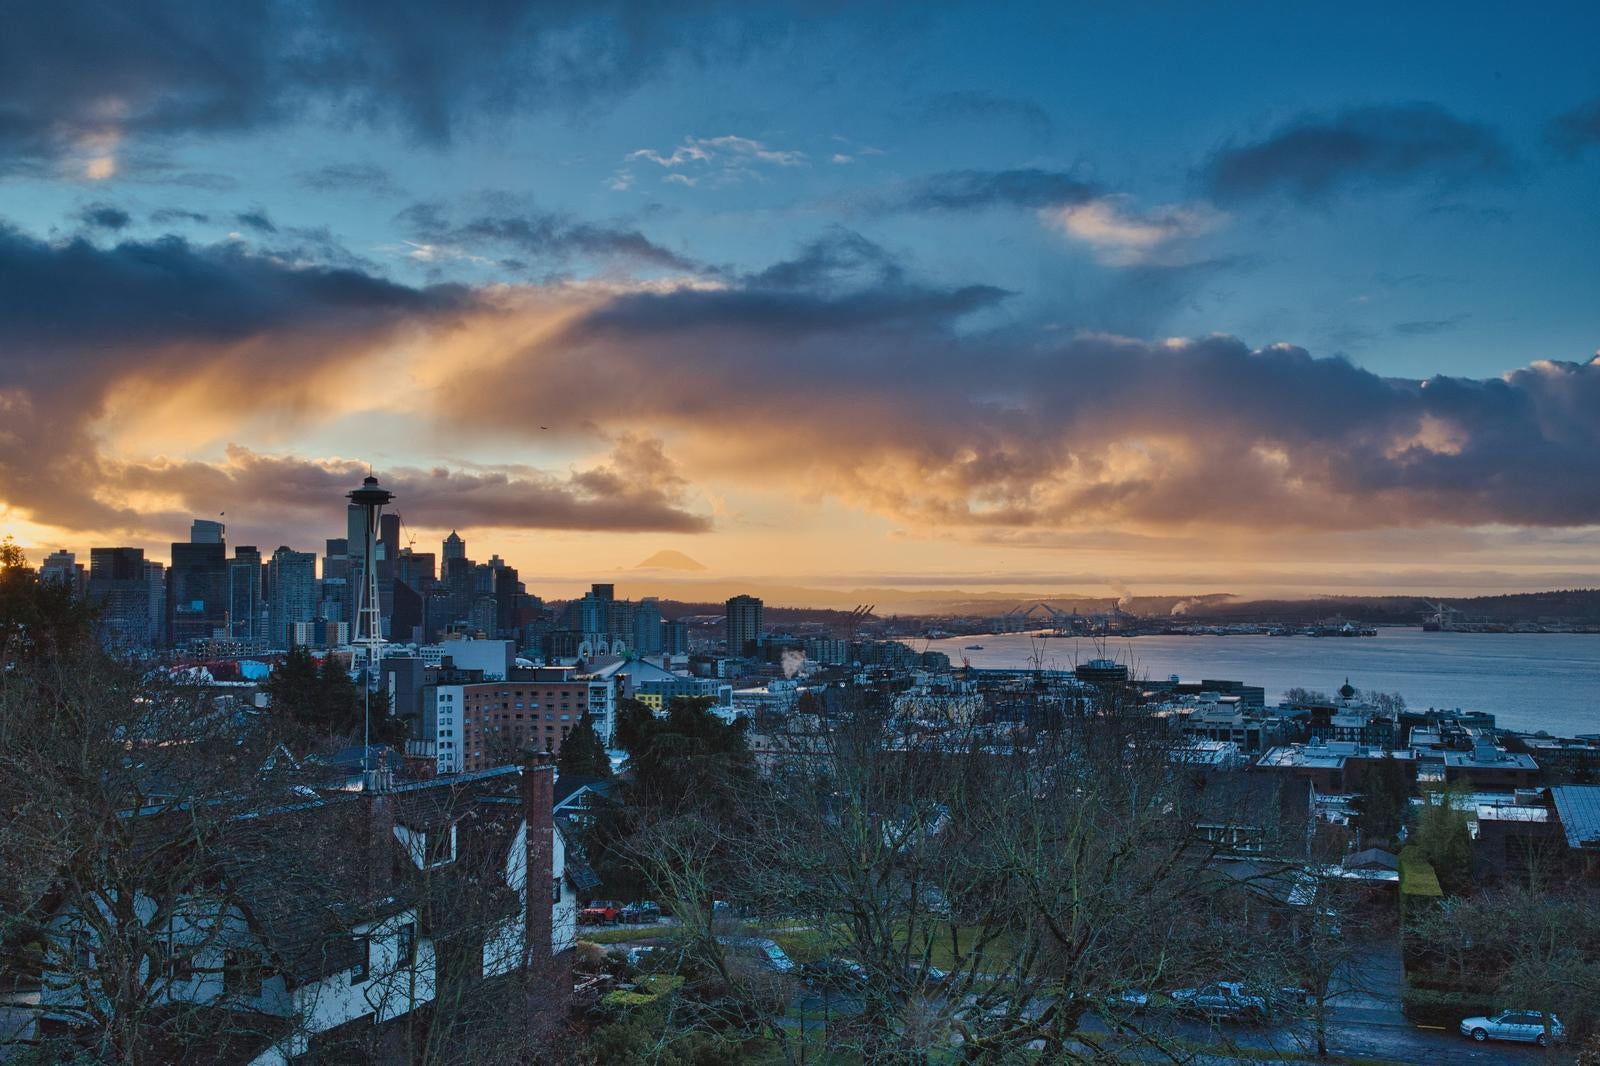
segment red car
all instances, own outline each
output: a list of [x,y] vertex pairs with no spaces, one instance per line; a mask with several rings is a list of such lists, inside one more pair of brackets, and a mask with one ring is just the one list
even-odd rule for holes
[[619,918],[622,912],[622,905],[615,900],[592,900],[579,912],[578,921],[583,924],[608,924],[615,923]]

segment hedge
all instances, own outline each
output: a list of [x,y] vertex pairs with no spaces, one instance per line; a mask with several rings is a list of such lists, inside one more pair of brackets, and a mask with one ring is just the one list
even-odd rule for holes
[[1439,991],[1407,987],[1402,994],[1402,1012],[1412,1024],[1439,1026],[1454,1031],[1465,1017],[1493,1014],[1495,1006],[1490,999],[1480,994]]
[[1433,897],[1443,897],[1443,891],[1433,867],[1424,857],[1420,849],[1413,845],[1402,849],[1399,857],[1400,863],[1400,891],[1402,895]]

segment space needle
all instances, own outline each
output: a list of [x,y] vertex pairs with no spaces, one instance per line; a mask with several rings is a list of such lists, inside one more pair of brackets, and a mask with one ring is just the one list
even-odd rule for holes
[[370,710],[372,689],[380,682],[379,665],[384,643],[377,571],[376,547],[380,511],[394,499],[394,494],[381,487],[376,477],[369,473],[359,488],[346,494],[351,503],[362,508],[364,519],[363,570],[357,595],[356,631],[352,636],[351,645],[365,648],[364,721],[364,739],[362,765],[364,783],[371,776],[370,755]]

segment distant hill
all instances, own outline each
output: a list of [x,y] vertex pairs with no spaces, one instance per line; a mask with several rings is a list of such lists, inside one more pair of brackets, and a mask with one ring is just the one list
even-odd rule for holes
[[1194,621],[1253,621],[1307,623],[1337,615],[1350,619],[1378,623],[1414,624],[1433,611],[1432,605],[1443,603],[1457,610],[1461,621],[1600,623],[1600,589],[1580,589],[1477,597],[1355,596],[1334,596],[1289,600],[1232,600],[1192,606],[1184,615]]

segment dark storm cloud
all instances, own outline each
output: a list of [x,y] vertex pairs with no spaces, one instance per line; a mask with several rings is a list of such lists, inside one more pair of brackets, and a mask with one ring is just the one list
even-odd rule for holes
[[911,182],[897,193],[882,198],[876,206],[889,210],[934,211],[973,211],[999,207],[1034,209],[1083,203],[1098,197],[1104,190],[1072,173],[1031,168],[994,171],[978,170],[949,171]]
[[1305,114],[1279,127],[1261,141],[1227,144],[1213,154],[1200,175],[1210,194],[1223,203],[1282,193],[1303,201],[1317,201],[1355,184],[1399,184],[1424,178],[1462,181],[1506,175],[1512,169],[1512,154],[1499,135],[1486,125],[1464,120],[1433,104],[1412,104],[1350,108],[1332,115]]
[[1564,113],[1551,122],[1548,132],[1550,142],[1557,150],[1570,157],[1577,156],[1587,149],[1600,145],[1600,99],[1596,99]]
[[983,123],[1006,122],[1015,124],[1036,138],[1048,138],[1054,131],[1054,123],[1046,111],[1035,102],[999,96],[980,91],[966,90],[938,94],[926,100],[919,109],[919,116],[924,122],[955,121],[974,121]]
[[102,202],[96,202],[87,205],[77,211],[75,216],[85,225],[92,228],[116,231],[124,229],[130,225],[132,220],[128,212],[114,205]]
[[222,344],[284,329],[371,327],[407,317],[443,314],[465,309],[474,300],[466,290],[448,286],[417,290],[357,271],[317,267],[293,268],[230,243],[204,247],[172,236],[149,241],[124,241],[106,249],[81,238],[58,243],[44,242],[0,222],[0,322],[5,322],[8,359],[0,362],[0,386],[34,371],[46,372],[69,360],[93,360],[107,373],[134,352],[186,344]]
[[169,0],[120,5],[86,0],[8,4],[0,47],[0,166],[17,171],[69,155],[86,140],[112,133],[136,139],[174,134],[243,130],[317,112],[345,120],[398,125],[423,140],[442,144],[465,121],[531,109],[582,107],[617,98],[673,60],[739,52],[769,38],[780,40],[794,19],[787,3],[731,6],[708,1],[690,9],[631,0],[576,3],[557,0],[497,0],[488,4],[427,0],[397,5],[377,0],[235,0],[226,4]]
[[481,255],[484,250],[508,251],[529,257],[536,265],[550,268],[577,258],[593,260],[620,259],[647,266],[689,272],[700,268],[694,261],[652,241],[636,229],[582,221],[558,213],[519,209],[504,198],[491,196],[491,209],[456,221],[441,202],[418,202],[400,212],[395,219],[419,242]]
[[297,174],[296,179],[303,187],[320,192],[357,192],[379,196],[397,196],[402,191],[397,187],[388,171],[376,164],[332,164]]

